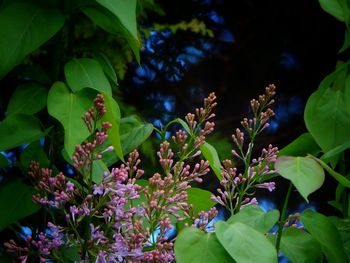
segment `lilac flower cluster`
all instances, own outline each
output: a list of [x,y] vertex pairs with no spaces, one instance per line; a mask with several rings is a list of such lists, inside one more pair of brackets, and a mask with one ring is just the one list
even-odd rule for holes
[[[40,168],[39,163],[32,161],[30,165],[30,169],[28,174],[35,182],[35,189],[39,192],[33,196],[33,202],[37,203],[41,205],[47,205],[56,208],[60,208],[64,207],[66,203],[74,197],[74,190],[75,192],[74,184],[71,182],[66,180],[66,178],[63,173],[59,173],[54,176],[51,169],[44,168]],[[43,195],[39,194],[42,193]]]
[[[222,178],[220,182],[222,187],[217,190],[219,195],[213,195],[212,200],[217,202],[228,209],[233,215],[240,210],[240,208],[253,204],[258,204],[256,197],[251,197],[254,193],[254,189],[259,188],[264,188],[271,192],[275,189],[275,182],[266,182],[267,175],[274,173],[272,166],[276,160],[278,152],[277,148],[270,145],[266,148],[262,149],[261,155],[257,158],[252,158],[254,143],[256,136],[269,126],[268,120],[275,115],[270,107],[274,102],[273,97],[275,94],[275,85],[269,85],[266,89],[264,95],[260,95],[258,100],[254,99],[250,101],[250,106],[253,117],[249,119],[245,117],[241,122],[244,132],[237,128],[235,134],[231,135],[236,148],[232,152],[233,156],[244,165],[244,171],[238,172],[235,163],[231,160],[224,160],[222,163]],[[246,140],[245,136],[248,136],[248,140]]]
[[[45,168],[41,168],[37,162],[31,162],[29,175],[35,185],[37,192],[33,197],[33,201],[49,209],[54,219],[58,217],[64,219],[60,226],[48,223],[48,231],[42,232],[36,236],[26,236],[24,246],[17,245],[15,241],[11,240],[5,244],[9,252],[16,254],[18,258],[24,262],[30,261],[30,257],[39,258],[43,262],[50,259],[60,262],[65,262],[59,249],[66,248],[74,249],[79,255],[82,262],[173,262],[175,258],[173,248],[173,240],[169,240],[167,234],[173,227],[171,222],[187,219],[200,228],[204,228],[218,212],[214,208],[207,212],[200,212],[197,220],[193,214],[193,207],[188,202],[187,190],[191,187],[192,182],[201,182],[203,176],[209,172],[209,162],[202,160],[194,161],[200,155],[199,146],[205,142],[205,138],[213,131],[214,123],[209,121],[215,115],[211,112],[216,105],[214,92],[209,97],[205,99],[203,108],[196,109],[196,114],[187,114],[186,119],[189,128],[185,131],[179,130],[172,138],[172,142],[164,141],[157,153],[162,172],[156,173],[148,179],[146,186],[141,187],[138,180],[144,174],[143,170],[138,168],[140,162],[139,153],[135,150],[130,153],[126,163],[105,172],[101,182],[97,183],[92,180],[92,165],[94,161],[101,159],[103,152],[112,150],[111,146],[101,151],[101,146],[105,145],[107,137],[107,131],[111,126],[108,122],[103,122],[98,130],[98,122],[106,111],[103,96],[99,94],[94,101],[94,106],[82,117],[91,134],[90,139],[81,144],[77,145],[73,157],[73,166],[79,174],[74,179],[66,177],[63,173],[53,174],[52,170]],[[175,154],[171,147],[171,143],[178,149]],[[158,236],[153,235],[158,230]]]
[[[200,155],[199,146],[205,142],[205,138],[213,131],[215,123],[208,121],[216,115],[212,112],[216,104],[216,96],[212,92],[204,101],[204,107],[196,110],[196,114],[187,114],[185,118],[188,126],[187,133],[182,130],[177,131],[172,138],[172,142],[177,150],[176,155],[170,146],[170,142],[165,141],[160,145],[160,149],[157,153],[159,161],[164,173],[163,177],[160,173],[155,173],[149,180],[149,184],[142,191],[147,201],[141,204],[145,212],[145,217],[151,234],[158,228],[159,233],[156,239],[150,245],[156,248],[152,250],[143,253],[145,262],[172,262],[174,259],[173,242],[169,240],[166,234],[171,228],[171,217],[178,221],[188,219],[193,222],[197,219],[193,214],[193,208],[188,202],[187,190],[191,187],[190,182],[202,182],[202,176],[206,175],[209,171],[209,162],[202,160],[192,165],[186,163],[187,161],[191,162],[196,157]],[[215,213],[213,208],[210,213],[210,217]]]
[[34,254],[35,257],[39,259],[40,262],[45,262],[52,257],[52,251],[53,251],[61,247],[65,242],[63,233],[64,229],[63,227],[57,226],[50,222],[47,225],[46,233],[41,232],[34,238],[29,234],[23,241],[27,244],[23,247],[20,246],[12,239],[4,243],[4,245],[7,249],[7,251],[16,255],[20,262],[27,262],[29,257],[29,253]]

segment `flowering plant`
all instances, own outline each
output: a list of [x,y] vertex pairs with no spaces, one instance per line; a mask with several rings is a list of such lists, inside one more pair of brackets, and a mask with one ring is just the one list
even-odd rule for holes
[[[175,132],[170,141],[163,140],[157,153],[161,171],[147,177],[141,167],[140,155],[135,149],[130,152],[126,161],[118,167],[108,170],[105,155],[115,150],[108,138],[112,124],[103,118],[108,113],[106,97],[98,93],[93,101],[93,105],[82,117],[83,122],[90,134],[83,143],[76,145],[71,161],[75,173],[67,176],[56,170],[43,167],[36,161],[32,161],[29,166],[28,179],[34,184],[36,193],[32,197],[33,202],[38,204],[46,211],[45,226],[31,229],[30,234],[20,234],[19,240],[11,239],[4,243],[8,253],[21,262],[41,261],[70,262],[250,262],[259,258],[259,262],[277,262],[279,253],[297,263],[299,256],[312,262],[320,260],[324,253],[329,259],[333,257],[327,248],[335,245],[328,243],[323,247],[320,238],[320,230],[316,230],[313,224],[330,229],[333,233],[326,237],[326,242],[336,242],[339,254],[333,258],[346,259],[338,230],[325,216],[309,210],[301,214],[292,214],[287,217],[286,209],[293,184],[304,198],[319,187],[319,175],[315,166],[312,171],[316,179],[309,181],[308,175],[294,170],[293,157],[283,156],[278,158],[278,148],[269,145],[261,150],[260,156],[256,157],[255,140],[260,133],[269,127],[269,119],[274,116],[272,106],[274,102],[275,85],[268,85],[264,95],[250,101],[251,117],[242,119],[243,131],[237,128],[232,137],[235,146],[232,152],[233,159],[220,161],[215,149],[204,140],[214,131],[213,111],[217,103],[215,94],[211,93],[204,101],[204,106],[186,115],[185,120],[177,119],[171,122],[162,130],[155,129],[163,138],[170,125],[174,123],[182,124],[182,128]],[[254,193],[261,187],[271,192],[275,189],[275,182],[271,180],[277,175],[275,168],[283,177],[292,180],[281,213],[275,209],[265,212],[259,206]],[[210,171],[210,166],[220,182],[216,195],[196,187]],[[296,157],[301,159],[298,167],[302,170],[316,164],[317,157]],[[218,219],[219,210],[226,210],[230,216]],[[301,241],[305,243],[305,247],[289,249]],[[290,176],[290,169],[299,176],[299,181]],[[96,171],[96,164],[106,164]],[[297,182],[310,181],[306,185]],[[300,227],[300,218],[304,226]]]
[[[75,170],[74,176],[68,176],[48,168],[41,168],[37,161],[30,162],[28,175],[36,191],[31,200],[44,208],[48,214],[44,228],[31,229],[31,234],[21,235],[20,240],[11,239],[4,243],[8,252],[21,262],[41,261],[74,262],[248,262],[259,258],[260,262],[277,262],[279,252],[296,263],[298,254],[313,261],[321,259],[323,252],[327,257],[331,257],[319,242],[319,232],[314,230],[311,222],[336,230],[323,215],[310,211],[300,214],[286,216],[286,209],[292,186],[291,182],[281,214],[276,209],[265,212],[259,206],[255,194],[256,189],[263,188],[271,192],[275,189],[275,182],[270,180],[276,175],[274,164],[279,173],[288,179],[288,169],[293,168],[291,164],[285,164],[285,157],[277,158],[279,150],[271,145],[261,150],[260,156],[254,158],[256,136],[269,126],[269,119],[275,115],[271,107],[274,101],[275,85],[268,85],[264,95],[250,101],[252,117],[242,119],[243,132],[238,128],[232,137],[235,147],[232,151],[233,160],[218,161],[216,150],[204,140],[214,130],[213,111],[216,105],[216,96],[212,92],[204,101],[204,106],[186,115],[185,120],[177,119],[158,132],[163,137],[169,125],[175,122],[182,125],[182,129],[175,132],[170,141],[163,141],[157,153],[161,170],[143,180],[145,171],[139,168],[141,161],[137,150],[130,151],[126,161],[116,168],[94,171],[95,162],[105,162],[104,155],[114,150],[108,139],[108,131],[113,126],[102,118],[107,114],[106,102],[103,94],[97,94],[92,107],[81,117],[91,135],[83,143],[76,146],[72,159],[72,166]],[[192,186],[202,182],[202,177],[210,172],[210,166],[221,182],[216,195]],[[218,208],[228,211],[229,217],[218,221]],[[307,245],[303,248],[288,249],[300,241]],[[327,239],[340,243],[337,232]],[[303,196],[306,192],[290,179]],[[306,167],[311,159],[307,159],[300,168]],[[306,229],[298,227],[301,218]],[[242,171],[236,169],[242,163]],[[312,184],[317,188],[317,180]],[[338,251],[344,251],[341,246]]]
[[[125,163],[109,171],[104,171],[101,181],[97,183],[93,177],[92,168],[94,161],[102,159],[104,153],[114,150],[112,146],[101,150],[107,139],[107,130],[111,128],[110,122],[99,122],[106,112],[104,97],[99,93],[94,101],[94,106],[84,114],[83,119],[91,135],[83,144],[77,145],[72,160],[72,165],[77,173],[74,178],[66,176],[60,172],[55,175],[51,169],[40,167],[39,163],[32,161],[28,175],[35,185],[36,193],[32,200],[50,211],[51,218],[46,227],[35,234],[26,236],[22,246],[13,240],[6,242],[5,247],[19,259],[24,262],[39,258],[42,263],[49,259],[61,262],[68,260],[77,260],[103,262],[170,262],[174,260],[173,241],[168,232],[173,228],[172,222],[186,220],[202,228],[218,214],[214,208],[206,212],[200,212],[197,220],[192,205],[188,203],[188,190],[191,182],[202,182],[201,177],[209,172],[209,162],[202,160],[192,163],[200,153],[199,148],[204,142],[205,137],[213,131],[214,123],[209,121],[214,115],[212,111],[216,104],[214,93],[204,100],[204,108],[197,109],[196,114],[187,114],[186,119],[192,137],[187,136],[183,130],[179,130],[172,138],[174,146],[178,149],[175,154],[170,147],[170,143],[164,140],[157,155],[164,174],[156,173],[146,181],[137,181],[145,172],[139,168],[140,161],[138,152],[133,149]],[[72,258],[65,257],[65,248],[74,251]],[[64,221],[59,223],[52,222]]]
[[[0,124],[0,151],[18,150],[19,159],[12,164],[7,156],[0,154],[0,168],[13,169],[13,174],[0,177],[0,228],[7,241],[0,246],[0,261],[43,262],[189,262],[276,262],[281,255],[293,262],[349,262],[349,194],[350,182],[347,177],[346,151],[349,147],[349,87],[348,82],[349,62],[343,63],[321,83],[320,88],[310,97],[305,110],[305,120],[309,133],[304,134],[280,151],[270,145],[258,150],[255,144],[256,137],[269,126],[268,121],[274,114],[271,108],[275,91],[273,85],[267,86],[265,94],[250,103],[251,117],[242,120],[243,129],[235,129],[233,159],[220,161],[216,149],[204,140],[214,129],[213,114],[216,97],[212,93],[204,102],[204,106],[183,119],[176,119],[160,130],[133,117],[122,118],[114,95],[118,86],[117,78],[123,78],[126,61],[131,61],[131,51],[139,61],[141,44],[137,32],[136,15],[144,12],[136,0],[123,1],[94,1],[88,4],[83,1],[48,3],[44,2],[2,1],[0,11],[1,50],[5,63],[0,64],[0,79],[10,86],[17,85],[9,100],[3,99],[1,104],[7,104],[6,115]],[[311,210],[289,215],[286,210],[294,187],[307,202],[310,194],[322,187],[325,177],[324,170],[338,181],[335,199],[329,202],[340,213],[341,217],[328,217]],[[276,186],[273,180],[279,174],[290,182],[282,210],[263,211],[259,206],[255,194],[260,187],[272,192]],[[159,163],[158,172],[149,174],[141,169],[140,156],[136,149],[155,129],[163,140],[158,151]],[[349,8],[345,3],[335,5],[329,1],[322,1],[321,6],[348,26]],[[221,184],[215,194],[197,187],[211,169]],[[176,122],[182,126],[169,141],[164,140],[168,127]],[[227,211],[228,217],[219,217],[220,211]],[[348,49],[348,36],[341,51]],[[67,166],[57,166],[61,157]],[[96,50],[112,54],[110,58]],[[89,22],[100,27],[89,27]],[[77,41],[83,45],[73,47]],[[16,176],[22,173],[29,176]]]

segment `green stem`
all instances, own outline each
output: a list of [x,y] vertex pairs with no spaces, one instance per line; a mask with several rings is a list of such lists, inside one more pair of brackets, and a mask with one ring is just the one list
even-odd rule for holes
[[281,214],[280,220],[278,224],[278,230],[276,244],[276,248],[277,252],[279,251],[282,234],[283,227],[285,223],[286,217],[287,208],[291,192],[293,186],[292,182],[290,182],[289,187],[287,192],[286,197],[284,201],[283,208]]
[[229,207],[231,216],[234,215],[234,210],[235,210],[233,206],[233,203],[232,203],[234,199],[234,198],[231,194],[231,193],[232,192],[230,188],[228,199],[229,197]]
[[[347,189],[345,188],[341,196],[342,200],[343,213],[343,217],[347,217],[349,211],[348,210],[349,201],[348,198],[348,193],[349,193]],[[346,175],[346,165],[344,152],[342,152],[340,156],[339,169],[340,174],[345,175]]]

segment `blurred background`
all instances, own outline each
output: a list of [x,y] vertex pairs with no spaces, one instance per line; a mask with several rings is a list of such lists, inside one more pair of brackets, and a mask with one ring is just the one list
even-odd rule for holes
[[[164,12],[154,9],[143,22],[144,26],[154,28],[144,35],[144,46],[141,53],[141,63],[132,63],[126,71],[122,85],[124,98],[127,104],[133,105],[147,120],[160,127],[173,118],[182,117],[196,106],[200,106],[204,97],[214,91],[218,98],[215,134],[210,141],[217,149],[221,157],[229,157],[232,145],[231,136],[242,118],[248,114],[249,101],[264,92],[265,86],[272,83],[277,86],[277,96],[274,110],[277,116],[272,120],[270,129],[257,139],[257,149],[271,144],[282,148],[303,133],[307,131],[303,119],[304,107],[309,96],[317,89],[320,82],[324,77],[334,70],[337,60],[341,59],[337,52],[343,44],[344,25],[322,10],[317,0],[307,1],[300,0],[288,1],[271,0],[267,1],[242,0],[236,1],[211,0],[157,1]],[[326,186],[310,196],[310,204],[306,204],[296,194],[290,206],[290,210],[299,210],[311,206],[325,213],[335,212],[330,206],[324,205],[324,201],[332,199],[330,188],[335,187],[333,182],[326,181]],[[281,206],[287,184],[282,179],[278,179],[276,193],[272,198],[270,192],[263,203],[267,206]],[[205,188],[215,191],[217,182],[209,180],[205,183]]]

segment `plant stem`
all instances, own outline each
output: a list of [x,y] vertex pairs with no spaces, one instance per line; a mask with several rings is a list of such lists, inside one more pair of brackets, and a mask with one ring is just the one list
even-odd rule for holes
[[287,207],[289,200],[291,192],[293,186],[292,182],[290,182],[289,187],[287,192],[286,197],[284,201],[283,208],[281,214],[280,220],[278,224],[279,225],[278,230],[276,243],[276,247],[277,253],[278,253],[280,246],[281,239],[282,235],[283,226],[285,223],[286,217]]

